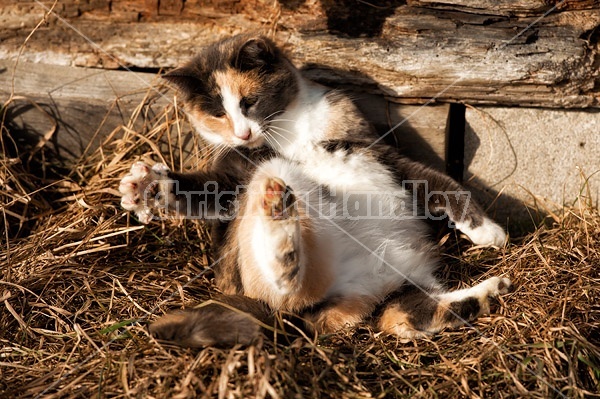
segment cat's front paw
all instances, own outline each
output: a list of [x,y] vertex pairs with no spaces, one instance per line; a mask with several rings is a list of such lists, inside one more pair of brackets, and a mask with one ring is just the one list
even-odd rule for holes
[[493,221],[486,217],[480,225],[476,227],[472,227],[470,223],[457,223],[456,227],[464,233],[475,245],[488,246],[503,247],[507,240],[507,235],[504,229]]
[[151,167],[143,162],[137,162],[132,165],[129,174],[122,178],[119,185],[119,190],[123,195],[121,199],[121,206],[125,209],[134,212],[140,221],[145,224],[149,223],[154,216],[151,208],[156,206],[156,199],[159,189],[159,180],[167,178],[167,174],[169,170],[164,164],[156,164]]

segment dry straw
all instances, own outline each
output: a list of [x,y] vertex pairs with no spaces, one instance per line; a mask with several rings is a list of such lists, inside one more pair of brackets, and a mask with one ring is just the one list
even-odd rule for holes
[[151,109],[151,93],[133,114],[129,123],[114,130],[98,149],[90,150],[68,170],[58,168],[46,147],[18,148],[7,120],[2,125],[0,169],[0,268],[0,397],[98,397],[179,398],[213,396],[221,398],[278,397],[351,398],[366,397],[514,397],[598,397],[600,373],[599,329],[600,319],[600,215],[586,200],[553,215],[549,222],[501,251],[474,249],[451,233],[441,239],[444,265],[440,273],[454,287],[473,284],[491,275],[506,275],[514,281],[518,290],[502,298],[502,305],[490,316],[479,319],[473,327],[446,331],[430,339],[404,343],[375,333],[367,325],[316,339],[302,334],[290,344],[264,338],[248,348],[187,350],[158,343],[145,331],[147,322],[170,310],[208,300],[213,294],[209,238],[201,222],[171,218],[144,227],[119,207],[118,182],[134,161],[163,162],[175,169],[195,169],[208,157],[175,108]]

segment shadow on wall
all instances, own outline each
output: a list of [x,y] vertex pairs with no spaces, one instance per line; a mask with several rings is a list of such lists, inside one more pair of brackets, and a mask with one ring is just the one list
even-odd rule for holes
[[[376,37],[380,35],[385,21],[388,16],[392,15],[397,7],[406,4],[406,1],[391,0],[385,1],[336,0],[321,0],[320,2],[327,16],[327,22],[328,30],[333,34],[340,34],[352,37]],[[304,4],[306,0],[278,0],[283,8],[294,11]]]
[[[543,210],[532,207],[520,200],[487,185],[476,175],[472,174],[468,171],[481,144],[480,138],[475,133],[467,121],[465,128],[465,146],[464,159],[463,182],[464,187],[471,191],[473,197],[487,212],[492,217],[500,223],[508,227],[509,232],[514,236],[521,236],[526,233],[534,231],[537,226],[545,219],[547,215]],[[500,180],[495,186],[502,187]]]

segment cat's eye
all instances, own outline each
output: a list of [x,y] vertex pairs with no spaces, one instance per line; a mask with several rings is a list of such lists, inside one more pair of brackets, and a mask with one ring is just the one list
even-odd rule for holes
[[221,118],[225,116],[225,112],[223,111],[218,111],[214,113],[213,116],[217,118]]
[[256,104],[257,100],[256,98],[252,97],[245,97],[240,100],[240,108],[242,111],[243,112],[247,112],[252,106]]

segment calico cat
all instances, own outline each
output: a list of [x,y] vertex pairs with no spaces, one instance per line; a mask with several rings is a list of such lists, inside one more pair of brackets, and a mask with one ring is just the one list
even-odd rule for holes
[[503,246],[507,237],[502,228],[488,218],[465,190],[449,177],[403,157],[392,148],[380,143],[374,130],[346,95],[305,79],[273,41],[261,36],[238,35],[208,46],[189,63],[164,75],[183,97],[186,113],[198,133],[211,145],[229,149],[226,154],[215,158],[207,168],[193,173],[177,173],[160,164],[152,167],[138,161],[121,181],[122,207],[135,212],[144,224],[152,219],[152,207],[162,206],[188,216],[200,217],[212,224],[216,248],[215,282],[222,295],[208,305],[164,315],[149,327],[157,338],[172,341],[184,346],[229,345],[252,342],[260,332],[259,323],[271,324],[275,310],[300,315],[306,322],[306,328],[321,333],[333,332],[371,319],[377,329],[404,338],[422,337],[449,327],[462,325],[489,311],[489,298],[507,292],[512,283],[506,278],[492,277],[469,289],[447,292],[433,274],[438,263],[435,247],[428,235],[424,217],[446,217],[476,245]]

